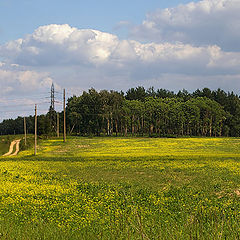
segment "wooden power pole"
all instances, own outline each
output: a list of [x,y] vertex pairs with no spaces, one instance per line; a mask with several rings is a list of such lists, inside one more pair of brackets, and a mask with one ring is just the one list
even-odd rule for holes
[[59,139],[59,113],[57,113],[57,136]]
[[38,154],[37,153],[37,105],[35,105],[35,146],[34,155]]
[[63,141],[66,142],[66,114],[65,101],[66,101],[65,96],[65,88],[63,91],[63,103],[64,117],[64,122],[63,126],[64,124],[63,135]]
[[26,119],[24,116],[24,128],[25,142],[25,147],[27,144],[27,137],[26,124]]

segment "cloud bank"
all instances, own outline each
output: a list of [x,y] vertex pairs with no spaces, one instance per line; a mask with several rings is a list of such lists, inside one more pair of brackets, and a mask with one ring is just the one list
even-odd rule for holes
[[134,40],[119,40],[117,36],[111,34],[89,29],[79,29],[71,27],[68,25],[48,25],[37,28],[33,34],[29,35],[24,39],[20,39],[9,42],[0,47],[0,54],[7,63],[27,68],[50,68],[61,67],[65,68],[70,67],[82,68],[103,71],[106,76],[110,74],[114,71],[118,74],[126,75],[127,73],[134,77],[135,73],[143,70],[146,76],[151,76],[158,75],[162,73],[182,73],[195,75],[223,73],[229,74],[233,72],[238,72],[238,68],[240,61],[240,56],[238,52],[229,52],[223,51],[218,45],[196,46],[179,42],[175,43],[163,42],[165,43],[146,43],[144,44]]
[[240,51],[239,47],[240,33],[240,21],[238,15],[240,8],[240,0],[205,0],[191,3],[173,8],[157,10],[153,13],[149,13],[141,25],[131,28],[131,39],[120,40],[116,35],[91,29],[77,29],[66,24],[62,25],[51,24],[39,27],[31,34],[0,46],[0,82],[1,86],[0,93],[2,97],[14,95],[25,95],[29,93],[37,95],[39,91],[48,91],[52,82],[60,87],[69,89],[76,94],[80,94],[82,90],[86,90],[91,87],[98,89],[107,89],[126,90],[130,87],[142,85],[146,87],[152,86],[174,90],[185,88],[191,91],[197,88],[208,87],[215,89],[219,87],[229,91],[238,89],[240,73]]
[[179,41],[184,43],[188,43],[196,45],[217,45],[225,51],[239,51],[240,47],[238,43],[240,36],[240,17],[239,19],[240,4],[240,0],[205,0],[197,2],[192,2],[188,4],[178,6],[173,8],[159,9],[154,12],[148,14],[142,24],[133,28],[131,33],[135,38],[144,40],[161,42],[162,41],[172,42]]

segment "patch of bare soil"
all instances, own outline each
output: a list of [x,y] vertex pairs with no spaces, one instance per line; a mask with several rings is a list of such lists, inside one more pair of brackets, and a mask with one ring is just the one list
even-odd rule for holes
[[87,148],[91,146],[89,145],[79,145],[76,147],[81,148]]
[[[4,156],[14,156],[18,154],[19,150],[19,146],[21,139],[17,140],[15,140],[11,142],[9,149],[9,152],[3,155]],[[13,154],[13,151],[15,144],[16,146],[16,150]]]
[[240,190],[236,190],[234,191],[236,195],[240,197]]

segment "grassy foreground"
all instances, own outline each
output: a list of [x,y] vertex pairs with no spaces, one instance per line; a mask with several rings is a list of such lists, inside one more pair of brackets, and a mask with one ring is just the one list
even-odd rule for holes
[[71,138],[64,144],[60,139],[42,141],[38,148],[38,156],[33,156],[33,150],[22,151],[17,157],[0,157],[0,239],[240,239],[240,138],[189,138],[167,139],[131,138]]

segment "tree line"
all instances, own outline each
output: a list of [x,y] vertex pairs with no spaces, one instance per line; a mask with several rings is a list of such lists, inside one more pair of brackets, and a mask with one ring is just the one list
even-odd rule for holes
[[[177,93],[164,89],[160,89],[156,90],[152,87],[148,89],[140,86],[138,87],[129,89],[126,93],[115,91],[109,91],[105,90],[97,91],[93,88],[83,92],[81,96],[73,96],[68,99],[66,108],[67,124],[67,130],[68,134],[90,136],[88,135],[123,136],[153,136],[160,137],[183,136],[240,136],[240,97],[232,92],[226,92],[220,89],[213,91],[207,88],[190,93],[185,90],[180,91]],[[56,114],[51,108],[47,114],[38,116],[38,135],[55,135],[56,128],[56,124],[53,124],[52,119],[57,119],[51,115]],[[23,134],[23,118],[19,117],[15,120],[11,119],[5,120],[0,124],[0,134]],[[34,117],[29,115],[26,119],[28,129],[28,133],[34,133]],[[60,129],[62,129],[63,113],[60,113]]]

